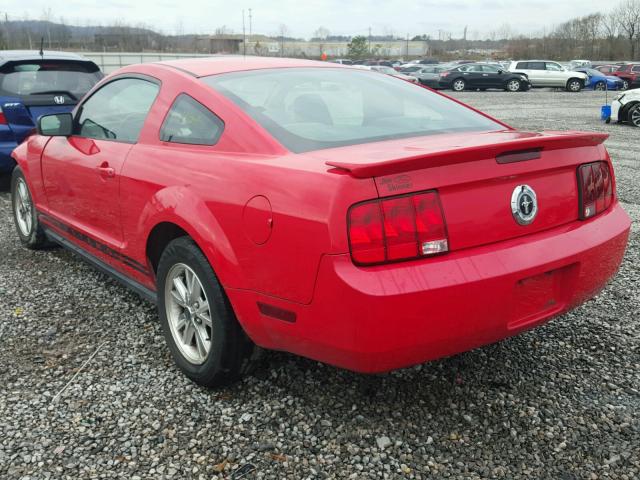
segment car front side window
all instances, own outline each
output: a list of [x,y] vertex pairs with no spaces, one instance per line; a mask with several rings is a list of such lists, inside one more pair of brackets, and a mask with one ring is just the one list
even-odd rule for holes
[[159,91],[159,85],[151,81],[139,78],[121,78],[108,83],[94,93],[81,107],[74,130],[75,134],[81,137],[132,143],[137,141],[149,111]]

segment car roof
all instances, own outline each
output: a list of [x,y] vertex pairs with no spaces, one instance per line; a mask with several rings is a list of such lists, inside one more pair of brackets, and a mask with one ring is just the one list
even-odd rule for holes
[[156,64],[172,67],[189,73],[197,77],[242,71],[263,69],[282,68],[324,67],[325,68],[351,68],[335,63],[329,62],[283,58],[245,56],[229,56],[225,55],[200,58],[174,60],[159,62]]
[[89,62],[90,60],[76,53],[44,50],[42,57],[38,51],[32,50],[0,50],[0,65],[9,61],[32,60],[75,60]]

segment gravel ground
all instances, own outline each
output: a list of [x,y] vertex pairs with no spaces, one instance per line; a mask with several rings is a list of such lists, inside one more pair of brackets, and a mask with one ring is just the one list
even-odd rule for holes
[[640,477],[640,300],[639,296],[640,130],[631,127],[602,124],[598,119],[601,95],[537,91],[519,94],[467,92],[456,96],[518,127],[529,129],[578,129],[610,132],[608,144],[617,170],[619,195],[635,223],[630,244],[621,272],[598,298],[542,327],[512,339],[451,358],[382,376],[361,376],[282,353],[269,353],[256,374],[225,390],[208,391],[195,386],[176,370],[166,348],[153,307],[61,249],[33,253],[20,247],[10,216],[9,195],[0,193],[0,366],[0,478],[112,478],[257,479],[356,478],[442,478],[631,479]]

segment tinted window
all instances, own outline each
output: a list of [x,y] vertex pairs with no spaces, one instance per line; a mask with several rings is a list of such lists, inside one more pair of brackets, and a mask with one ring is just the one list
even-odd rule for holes
[[529,63],[527,62],[518,62],[516,66],[517,69],[529,69]]
[[176,100],[169,111],[161,129],[160,136],[162,141],[187,144],[208,145],[214,145],[218,140],[222,132],[224,125],[222,120],[201,104],[186,94],[181,94]]
[[303,152],[317,149],[448,132],[500,130],[504,127],[473,111],[436,93],[389,76],[365,71],[324,68],[286,68],[229,73],[206,77],[201,80],[233,101],[288,149],[294,152]]
[[483,72],[490,73],[498,73],[499,69],[500,68],[488,65],[483,65],[482,68]]
[[159,90],[159,86],[151,81],[134,78],[129,78],[112,81],[98,90],[82,105],[75,129],[79,136],[98,139],[116,140],[126,142],[136,142],[145,120]]
[[544,62],[528,62],[528,69],[533,70],[545,70],[545,66]]
[[90,62],[52,61],[31,61],[9,62],[0,69],[0,95],[15,96],[20,96],[53,93],[66,93],[78,100],[87,93],[100,79],[102,75],[96,65]]
[[632,71],[635,72],[640,72],[640,66],[636,66],[632,68]]

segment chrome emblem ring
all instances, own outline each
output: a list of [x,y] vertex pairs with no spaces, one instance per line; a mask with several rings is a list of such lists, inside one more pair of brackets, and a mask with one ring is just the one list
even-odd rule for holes
[[536,194],[530,186],[526,185],[518,185],[513,191],[511,199],[511,208],[513,216],[517,223],[521,225],[527,225],[533,222],[538,212],[538,204]]

